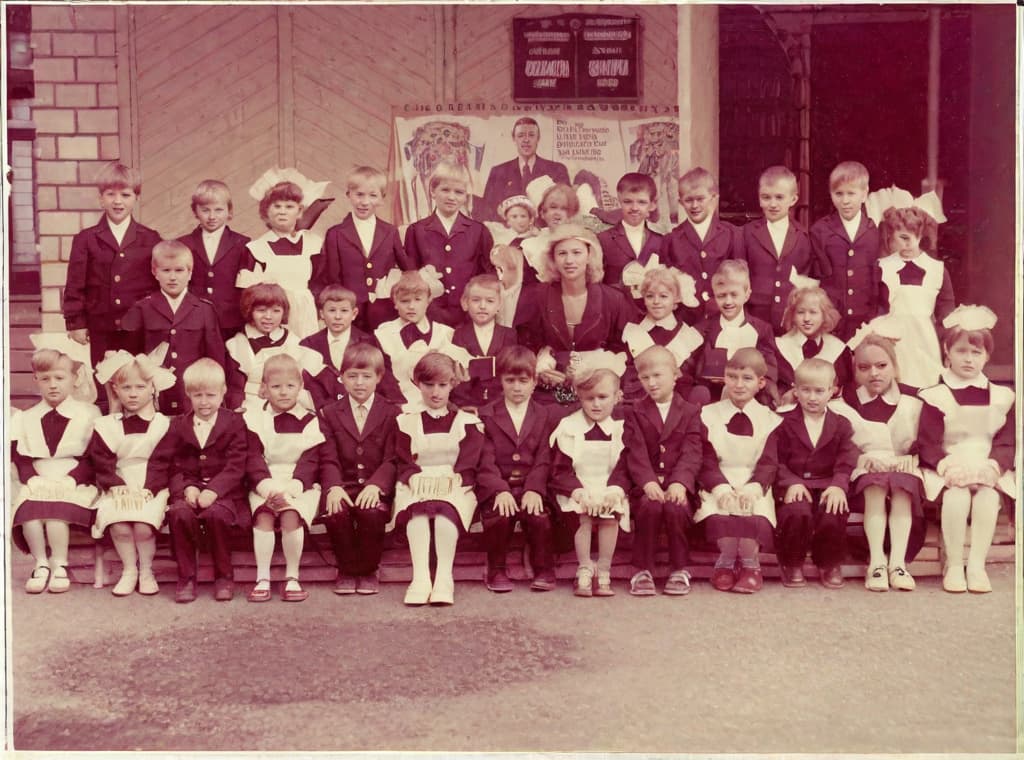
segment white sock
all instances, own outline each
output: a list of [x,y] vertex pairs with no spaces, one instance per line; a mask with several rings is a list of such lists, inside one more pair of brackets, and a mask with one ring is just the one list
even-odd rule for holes
[[605,518],[598,522],[598,552],[597,569],[598,573],[609,573],[612,565],[613,556],[616,548],[618,532],[618,520]]
[[253,538],[254,552],[256,563],[256,574],[257,580],[270,580],[270,571],[275,541],[275,535],[273,531],[268,531],[253,529]]
[[430,540],[430,527],[429,518],[423,515],[411,517],[406,526],[406,533],[408,541],[413,574],[412,583],[422,585],[430,585],[429,562]]
[[985,487],[979,489],[974,495],[972,500],[971,523],[971,543],[968,559],[968,569],[984,570],[987,554],[993,539],[999,514],[1000,504],[999,494],[993,488]]
[[299,528],[288,531],[282,531],[281,538],[282,550],[285,558],[286,566],[286,577],[299,579],[299,570],[304,540],[304,532],[301,526]]
[[947,488],[943,494],[941,510],[941,527],[944,547],[947,559],[947,567],[963,566],[963,552],[966,535],[967,519],[971,503],[971,494],[967,488]]
[[434,537],[437,560],[436,580],[442,580],[449,583],[453,582],[453,566],[458,537],[458,527],[451,521],[444,517],[436,517],[434,523]]
[[913,522],[913,518],[910,497],[904,492],[900,491],[892,495],[889,523],[890,547],[890,567],[905,567],[908,542]]
[[868,544],[870,554],[869,567],[885,566],[884,540],[886,528],[886,514],[885,493],[880,487],[870,486],[865,490],[864,501],[864,529]]
[[591,537],[593,526],[593,521],[591,517],[587,515],[581,515],[579,527],[574,536],[574,544],[578,563],[580,567],[592,567],[591,548]]
[[148,538],[144,539],[140,539],[136,538],[136,544],[138,553],[139,567],[140,574],[147,575],[152,574],[152,566],[156,551],[156,539],[154,534]]

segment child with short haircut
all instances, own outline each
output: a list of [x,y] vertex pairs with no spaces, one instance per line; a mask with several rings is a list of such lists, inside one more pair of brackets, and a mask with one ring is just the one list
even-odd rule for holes
[[677,357],[666,348],[654,344],[635,357],[635,364],[640,384],[646,395],[626,411],[623,436],[625,466],[632,484],[630,499],[634,523],[633,562],[636,571],[630,582],[630,594],[638,596],[649,596],[657,593],[654,581],[655,555],[658,534],[663,524],[668,539],[670,570],[663,592],[669,595],[684,595],[690,592],[689,553],[688,534],[692,526],[696,491],[696,478],[701,462],[702,450],[699,411],[675,392],[675,382],[679,374]]
[[166,518],[178,572],[175,602],[188,603],[197,599],[197,552],[204,534],[208,538],[214,571],[214,598],[218,601],[231,601],[234,591],[231,545],[232,528],[250,523],[244,482],[247,453],[247,431],[241,415],[221,407],[227,389],[223,367],[211,359],[203,358],[186,367],[183,377],[185,394],[189,397],[191,410],[171,420],[168,432],[160,444],[170,462],[169,503]]
[[768,323],[775,334],[782,334],[782,318],[789,294],[793,288],[807,283],[806,279],[818,276],[816,264],[807,232],[789,216],[798,199],[796,176],[785,166],[771,166],[762,173],[759,179],[758,198],[764,217],[750,222],[743,227],[743,245],[744,255],[749,267],[752,292],[749,309],[751,314]]
[[701,487],[699,508],[694,516],[695,523],[703,523],[705,537],[718,545],[720,553],[711,576],[711,584],[716,590],[755,593],[763,587],[758,551],[772,549],[775,513],[772,485],[775,480],[778,466],[773,432],[781,422],[781,418],[756,400],[757,393],[766,383],[767,366],[763,356],[754,348],[740,348],[727,360],[725,371],[725,395],[721,401],[704,406],[701,411],[703,459],[698,481]]
[[[960,306],[942,322],[946,330],[941,341],[946,364],[939,383],[920,392],[923,405],[920,424],[920,460],[925,469],[925,494],[933,502],[941,497],[941,525],[946,561],[942,587],[948,592],[989,593],[992,589],[984,564],[994,536],[1002,498],[1016,499],[1018,489],[1014,470],[1016,427],[1014,390],[991,383],[984,373],[994,345],[991,331],[997,316],[987,307]],[[962,557],[969,517],[971,528],[971,540],[965,575]]]
[[890,331],[898,332],[900,339],[895,345],[903,380],[916,388],[928,387],[938,381],[942,368],[936,325],[953,311],[955,301],[950,276],[942,261],[928,254],[936,249],[937,221],[933,214],[941,215],[941,208],[937,206],[929,211],[919,207],[889,208],[884,213],[880,227],[883,257],[878,263],[881,270],[880,311],[887,313],[881,318]]
[[[454,601],[453,561],[459,536],[468,530],[476,508],[475,479],[484,442],[481,423],[477,416],[449,407],[449,395],[456,380],[457,366],[451,358],[431,351],[416,363],[412,379],[420,393],[422,409],[401,414],[397,419],[396,456],[398,468],[392,523],[396,529],[405,529],[410,551],[413,577],[404,597],[405,605],[451,605]],[[431,542],[436,555],[436,572],[433,581],[430,576]]]
[[70,528],[87,529],[92,525],[97,494],[86,452],[99,411],[90,401],[95,395],[91,377],[80,370],[89,363],[88,349],[63,334],[42,333],[31,336],[35,349],[31,359],[34,380],[41,396],[39,403],[24,411],[18,411],[10,418],[11,458],[21,485],[12,502],[12,536],[19,549],[32,555],[35,566],[25,586],[26,593],[63,593],[71,588],[67,571]]
[[[289,354],[298,361],[309,383],[325,369],[323,361],[318,353],[301,345],[299,338],[282,324],[288,320],[290,306],[287,294],[281,286],[271,283],[261,283],[245,288],[239,305],[246,322],[245,328],[226,343],[227,407],[239,411],[263,406],[263,399],[259,394],[262,381],[264,364],[272,355]],[[314,403],[309,392],[304,389],[299,402],[308,409],[314,408]]]
[[663,238],[660,256],[662,263],[674,267],[691,276],[696,284],[699,307],[685,309],[683,317],[688,324],[694,324],[704,317],[717,314],[711,284],[711,278],[725,259],[744,259],[742,232],[740,228],[720,219],[718,212],[718,185],[713,175],[702,167],[694,167],[678,179],[678,198],[687,218]]
[[301,340],[300,345],[319,354],[324,364],[324,369],[308,386],[317,410],[326,404],[344,398],[345,390],[341,375],[341,365],[347,346],[362,343],[374,343],[374,338],[354,325],[360,312],[357,302],[357,297],[352,291],[341,285],[331,284],[322,289],[316,297],[320,316],[325,325],[323,329]]
[[915,389],[898,383],[899,372],[893,341],[864,329],[852,338],[854,383],[845,388],[842,397],[830,403],[833,410],[847,417],[853,426],[855,443],[861,452],[852,475],[851,511],[863,513],[863,527],[869,554],[865,586],[869,591],[914,590],[916,583],[907,568],[924,543],[926,528],[922,507],[922,474],[918,466],[917,441],[922,405]]
[[846,555],[846,529],[849,513],[847,495],[851,474],[857,462],[859,452],[854,442],[854,431],[849,420],[828,408],[828,403],[837,389],[835,369],[831,363],[819,358],[809,358],[796,365],[794,392],[798,406],[782,414],[782,421],[775,431],[778,471],[776,484],[782,493],[776,494],[778,515],[777,544],[782,584],[787,587],[801,587],[806,585],[803,568],[808,548],[812,550],[812,560],[818,568],[820,582],[827,589],[837,589],[844,585],[841,564]]
[[616,186],[617,197],[622,213],[622,220],[611,228],[599,233],[598,238],[603,250],[604,280],[606,284],[623,288],[623,269],[633,261],[646,267],[653,256],[658,256],[662,245],[663,236],[648,227],[647,220],[653,210],[657,209],[657,186],[649,175],[637,172],[628,172],[621,177]]
[[352,209],[340,223],[328,229],[324,239],[322,277],[314,285],[321,308],[320,297],[323,288],[337,283],[355,294],[356,326],[369,333],[382,323],[396,317],[390,300],[377,298],[374,294],[378,284],[394,267],[405,271],[414,267],[403,247],[397,228],[375,215],[385,200],[387,179],[383,171],[374,167],[357,166],[346,177],[346,196]]
[[242,288],[263,282],[279,284],[287,293],[289,308],[286,319],[289,330],[300,339],[312,334],[318,330],[317,314],[311,287],[321,279],[323,238],[307,229],[297,229],[304,210],[302,188],[294,182],[284,181],[275,184],[267,190],[259,204],[260,217],[269,229],[266,233],[250,242],[248,248],[255,263],[253,270],[240,270],[235,283]]
[[855,161],[843,161],[834,168],[829,177],[829,188],[834,211],[813,224],[809,231],[811,243],[822,285],[840,313],[840,320],[835,332],[843,341],[848,340],[859,326],[877,316],[879,304],[879,233],[875,224],[862,209],[869,189],[869,175],[865,165]]
[[96,420],[88,451],[97,486],[103,493],[96,505],[96,517],[92,529],[93,538],[100,539],[108,529],[122,567],[122,575],[111,591],[116,596],[129,596],[137,589],[141,595],[155,595],[160,591],[153,571],[157,532],[163,523],[169,496],[167,450],[158,446],[169,428],[170,419],[157,411],[155,400],[156,394],[173,386],[174,378],[171,372],[157,365],[146,355],[133,356],[125,351],[110,352],[96,367],[96,379],[107,387],[112,413]]
[[227,184],[217,180],[207,179],[200,182],[191,198],[191,209],[200,224],[190,233],[177,239],[192,252],[193,262],[192,276],[189,282],[189,291],[198,297],[212,302],[215,306],[222,337],[225,341],[245,326],[240,309],[241,290],[236,284],[236,278],[240,270],[253,270],[255,262],[247,246],[251,238],[232,230],[227,224],[232,218],[234,205]]
[[380,588],[377,573],[382,552],[386,525],[389,519],[396,478],[395,447],[397,409],[375,392],[384,374],[384,357],[376,346],[366,342],[350,344],[346,349],[341,364],[341,377],[347,396],[322,408],[320,412],[325,438],[321,471],[321,482],[326,494],[322,521],[326,528],[338,568],[334,594],[376,594]]
[[497,324],[496,319],[502,297],[500,281],[492,274],[474,276],[467,284],[463,292],[461,303],[467,317],[460,326],[455,329],[451,341],[453,345],[464,348],[471,357],[467,365],[468,380],[457,385],[453,390],[451,399],[454,404],[475,414],[479,408],[494,400],[500,395],[501,383],[495,371],[495,357],[504,347],[519,343],[515,329]]
[[448,325],[434,321],[428,317],[429,304],[441,293],[443,286],[430,268],[422,271],[404,272],[392,288],[391,297],[398,313],[398,318],[380,325],[374,332],[374,336],[386,359],[386,374],[382,390],[394,403],[416,405],[422,396],[413,379],[413,370],[419,360],[431,350],[458,356],[463,368],[468,361],[468,353],[452,345],[454,330]]
[[516,523],[521,524],[528,543],[533,574],[530,590],[542,592],[555,588],[552,527],[552,509],[546,498],[551,454],[548,439],[556,423],[554,407],[531,400],[536,383],[536,355],[526,347],[511,344],[498,353],[495,364],[503,395],[480,412],[484,423],[485,443],[477,481],[480,515],[488,555],[487,588],[496,593],[511,591],[513,586],[506,573],[508,548]]
[[778,365],[778,387],[782,404],[793,403],[794,369],[805,359],[820,358],[833,365],[836,375],[836,386],[841,389],[845,387],[850,377],[851,355],[845,343],[831,334],[840,320],[839,314],[826,292],[818,287],[793,289],[790,293],[782,321],[783,328],[786,332],[774,340]]
[[[510,237],[506,244],[519,248],[523,240],[536,235],[538,231],[534,224],[537,217],[537,211],[527,195],[516,195],[505,199],[497,207],[498,216],[504,223]],[[499,242],[495,236],[495,242]]]
[[152,272],[159,284],[160,292],[147,296],[130,308],[122,320],[124,330],[141,332],[142,336],[142,351],[149,354],[155,351],[163,344],[161,365],[175,374],[175,385],[159,397],[160,409],[164,414],[173,415],[185,412],[188,408],[181,377],[185,369],[200,358],[211,358],[222,366],[225,362],[225,348],[217,320],[216,310],[210,301],[196,296],[187,289],[192,274],[193,256],[187,246],[176,240],[160,241],[152,250]]
[[[572,381],[582,408],[561,420],[550,436],[552,455],[550,487],[560,511],[559,518],[573,536],[578,564],[573,593],[582,597],[614,595],[610,572],[619,530],[630,531],[630,505],[626,495],[630,480],[620,459],[623,449],[623,421],[611,418],[613,409],[621,398],[618,376],[609,369],[580,368]],[[593,588],[595,565],[591,555],[592,532],[596,529],[598,534],[597,589]]]
[[538,207],[538,218],[549,231],[568,222],[578,216],[580,212],[580,202],[575,190],[571,185],[558,183],[549,185],[543,192]]
[[271,598],[270,568],[275,545],[275,528],[281,531],[281,545],[285,560],[285,581],[280,592],[283,601],[302,602],[309,596],[299,583],[299,569],[304,541],[304,534],[316,515],[320,499],[319,476],[322,446],[325,440],[318,417],[298,404],[303,385],[302,368],[292,356],[281,354],[268,358],[262,369],[260,396],[268,401],[265,408],[245,410],[244,418],[248,433],[248,451],[246,471],[250,488],[249,501],[252,517],[257,582],[246,598],[251,602],[266,602]]
[[695,326],[703,340],[702,345],[683,364],[680,388],[690,402],[699,406],[722,397],[727,362],[739,349],[756,348],[761,355],[766,367],[760,393],[763,403],[777,403],[777,365],[772,331],[766,322],[746,313],[745,307],[751,296],[749,271],[745,261],[728,259],[722,262],[711,281],[718,313],[714,316],[705,318]]
[[[137,171],[118,162],[113,162],[103,167],[95,181],[99,194],[99,202],[104,214],[97,224],[76,234],[72,242],[62,306],[67,329],[72,338],[82,344],[88,343],[92,365],[96,366],[108,351],[123,349],[135,354],[141,350],[141,336],[125,329],[120,322],[128,309],[141,298],[158,289],[152,270],[152,249],[161,239],[159,233],[134,221],[132,213],[141,190],[141,177]],[[106,410],[107,398],[102,393],[97,401],[101,410]]]
[[493,243],[490,233],[483,224],[460,212],[467,200],[470,180],[466,167],[447,161],[440,161],[432,172],[428,186],[434,206],[434,213],[424,219],[412,223],[406,231],[405,244],[410,267],[421,268],[431,264],[440,275],[442,291],[430,305],[430,318],[452,328],[460,321],[461,313],[460,296],[464,285],[472,276],[492,271],[489,256]]
[[663,267],[656,267],[646,271],[638,291],[646,313],[639,322],[629,322],[624,329],[622,337],[628,350],[630,361],[623,379],[623,395],[628,402],[645,398],[645,389],[637,377],[638,370],[635,366],[635,360],[641,353],[654,346],[661,346],[669,350],[675,361],[675,378],[680,376],[679,369],[703,343],[703,336],[694,328],[677,319],[674,311],[683,299],[681,282],[685,279],[691,295],[694,287],[692,279],[676,270]]

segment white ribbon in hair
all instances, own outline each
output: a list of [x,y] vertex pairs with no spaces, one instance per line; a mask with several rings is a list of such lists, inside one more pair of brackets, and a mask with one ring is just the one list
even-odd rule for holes
[[262,200],[268,191],[275,185],[281,182],[292,182],[300,187],[303,195],[303,205],[308,206],[323,196],[330,181],[319,182],[309,179],[296,169],[291,167],[285,168],[274,167],[266,171],[249,189],[249,195],[258,202]]
[[928,214],[933,219],[940,224],[947,221],[942,209],[941,200],[935,192],[931,191],[916,198],[908,191],[897,187],[893,185],[888,188],[882,188],[871,193],[866,197],[865,206],[868,217],[877,224],[881,222],[885,211],[890,208],[903,208],[916,207]]
[[90,366],[90,358],[89,347],[74,340],[66,333],[53,333],[43,332],[29,335],[33,348],[39,350],[46,349],[53,350],[69,357],[72,361],[86,366]]
[[[133,355],[124,349],[113,352],[107,352],[104,358],[97,364],[95,372],[97,380],[104,385],[120,370],[133,362],[137,364],[142,375],[150,377],[157,391],[167,390],[175,385],[175,376],[173,371],[162,367],[150,355],[144,354]],[[164,353],[166,353],[166,344],[162,344]],[[154,352],[161,350],[159,345]]]
[[942,323],[945,328],[949,329],[955,327],[968,331],[983,330],[992,330],[997,322],[997,315],[989,308],[982,305],[960,305],[945,318]]

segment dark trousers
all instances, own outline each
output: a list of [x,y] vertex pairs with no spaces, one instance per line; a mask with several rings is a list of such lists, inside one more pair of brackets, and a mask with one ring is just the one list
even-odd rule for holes
[[172,548],[178,567],[178,576],[180,580],[196,579],[197,553],[203,531],[208,538],[214,567],[215,579],[234,579],[231,558],[231,529],[235,522],[235,511],[230,504],[218,501],[205,510],[197,511],[183,501],[172,503],[166,514],[166,520],[169,528]]
[[788,503],[777,503],[777,551],[780,564],[791,567],[802,565],[810,547],[813,561],[818,567],[830,567],[838,565],[846,558],[846,529],[849,513],[827,513],[823,505],[818,504],[822,491],[818,489],[809,489],[814,503],[803,500]]
[[339,575],[356,577],[373,575],[377,571],[382,554],[385,529],[390,513],[390,506],[381,506],[369,509],[352,508],[343,504],[339,512],[322,518],[338,565]]
[[688,534],[693,524],[693,509],[690,503],[683,505],[667,502],[658,502],[641,495],[639,499],[632,501],[633,540],[632,559],[633,565],[640,570],[654,571],[657,540],[660,528],[664,525],[668,541],[670,566],[671,571],[685,569],[689,561],[689,551]]
[[480,512],[484,541],[488,557],[488,568],[490,573],[506,569],[508,546],[517,522],[522,524],[531,553],[530,557],[535,575],[553,572],[552,521],[546,505],[543,514],[532,515],[523,510],[510,517],[502,516],[493,506],[493,500],[488,500],[482,507]]
[[[103,358],[107,351],[115,351],[123,349],[134,355],[141,352],[143,344],[143,337],[141,332],[135,333],[119,330],[105,330],[89,328],[89,341],[90,357],[94,369]],[[97,405],[104,414],[109,413],[109,405],[106,390],[99,382],[95,380],[97,389]]]

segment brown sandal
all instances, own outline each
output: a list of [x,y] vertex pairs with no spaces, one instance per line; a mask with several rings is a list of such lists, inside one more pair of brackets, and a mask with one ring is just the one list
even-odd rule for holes
[[[269,601],[271,598],[271,590],[269,584],[269,580],[265,579],[259,579],[255,587],[247,593],[247,601],[256,603]],[[267,588],[258,588],[261,583],[267,584]]]
[[300,588],[289,590],[287,586],[289,582],[293,581],[298,585],[298,578],[292,577],[286,578],[282,587],[282,593],[281,597],[284,602],[298,602],[305,601],[309,596],[308,592]]

